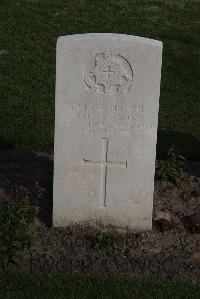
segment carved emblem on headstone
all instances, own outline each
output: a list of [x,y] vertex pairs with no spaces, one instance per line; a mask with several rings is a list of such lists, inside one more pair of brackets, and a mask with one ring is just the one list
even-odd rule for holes
[[132,84],[133,78],[133,72],[131,66],[127,60],[122,56],[114,51],[115,50],[106,49],[98,52],[91,60],[85,73],[84,77],[84,81],[86,85],[91,92],[95,94],[99,94],[112,95],[118,93],[126,93],[130,88]]

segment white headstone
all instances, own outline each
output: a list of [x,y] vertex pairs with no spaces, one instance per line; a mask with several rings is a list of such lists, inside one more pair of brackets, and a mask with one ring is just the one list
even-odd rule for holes
[[152,215],[155,165],[157,130],[161,68],[162,52],[162,42],[145,38],[126,35],[105,33],[99,34],[94,33],[59,37],[57,44],[55,131],[53,220],[54,226],[65,226],[73,224],[90,224],[102,226],[110,226],[122,229],[141,230],[152,229]]

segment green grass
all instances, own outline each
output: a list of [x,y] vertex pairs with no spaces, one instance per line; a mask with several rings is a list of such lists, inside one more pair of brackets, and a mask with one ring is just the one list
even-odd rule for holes
[[150,299],[154,298],[171,299],[176,299],[180,298],[184,299],[188,298],[192,299],[192,298],[196,299],[200,297],[200,284],[189,283],[149,282],[140,282],[128,280],[119,280],[108,278],[100,278],[82,277],[77,275],[57,274],[56,273],[48,274],[9,273],[4,274],[0,273],[0,297],[6,299],[12,298],[13,299],[17,298],[22,299],[26,298],[30,299],[35,298],[62,299],[84,299],[90,299],[103,298],[108,299],[113,298],[117,299],[121,298],[126,299],[143,298]]
[[47,149],[53,145],[54,121],[55,55],[56,38],[62,35],[92,32],[109,32],[130,34],[162,40],[164,44],[161,92],[160,104],[158,145],[158,155],[165,153],[174,142],[176,149],[185,154],[187,158],[194,159],[200,158],[200,103],[200,71],[200,1],[195,0],[66,0],[0,0],[0,116],[0,148],[12,147],[19,148]]

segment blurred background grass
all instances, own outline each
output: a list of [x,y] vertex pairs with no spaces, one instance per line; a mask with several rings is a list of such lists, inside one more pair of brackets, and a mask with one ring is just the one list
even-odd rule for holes
[[151,299],[158,299],[160,298],[165,299],[172,298],[181,299],[186,298],[197,299],[200,295],[200,286],[198,283],[184,282],[171,282],[139,281],[120,279],[114,279],[110,277],[83,277],[79,275],[69,275],[65,273],[30,273],[10,272],[0,273],[0,297],[6,299],[22,299],[27,298],[31,299],[44,298],[53,299],[57,298],[62,299],[68,298],[73,299],[110,299],[114,298],[118,299],[121,298],[132,299],[136,298]]
[[196,0],[74,0],[1,0],[0,5],[0,149],[13,148],[24,148],[38,150],[48,150],[52,148],[54,131],[54,110],[55,70],[55,49],[57,37],[62,35],[92,32],[108,32],[128,34],[162,40],[164,45],[160,104],[157,157],[164,157],[173,143],[176,150],[185,155],[187,159],[200,159],[200,30],[200,1]]

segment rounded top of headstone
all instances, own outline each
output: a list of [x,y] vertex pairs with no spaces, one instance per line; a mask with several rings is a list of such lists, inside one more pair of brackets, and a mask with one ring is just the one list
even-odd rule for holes
[[101,39],[107,39],[107,38],[111,39],[126,40],[135,41],[135,42],[148,44],[154,46],[158,46],[162,47],[162,42],[160,41],[144,37],[129,35],[125,34],[107,33],[85,33],[83,34],[78,34],[62,36],[58,37],[58,42],[61,40],[74,39],[78,39],[76,40],[83,39],[96,39],[94,38]]

